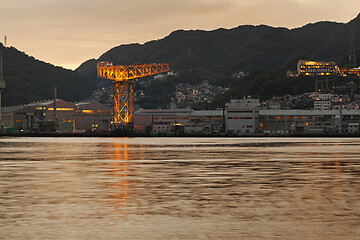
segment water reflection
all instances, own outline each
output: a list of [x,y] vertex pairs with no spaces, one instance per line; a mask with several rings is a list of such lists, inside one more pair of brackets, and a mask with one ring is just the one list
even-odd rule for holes
[[128,166],[129,157],[128,150],[128,144],[114,143],[116,144],[108,144],[107,149],[109,149],[110,157],[113,156],[114,160],[110,165],[112,172],[113,170],[114,182],[110,184],[112,184],[113,189],[112,194],[112,198],[116,201],[113,203],[114,207],[119,213],[124,214],[128,213],[130,199],[129,192],[129,182],[128,177],[129,179],[128,171],[129,173]]
[[0,138],[0,239],[191,239],[195,238],[214,239],[356,239],[360,234],[358,226],[360,219],[360,165],[359,161],[360,143],[358,139],[276,139],[228,138],[224,139],[180,138],[99,138],[61,138],[57,139],[31,138]]

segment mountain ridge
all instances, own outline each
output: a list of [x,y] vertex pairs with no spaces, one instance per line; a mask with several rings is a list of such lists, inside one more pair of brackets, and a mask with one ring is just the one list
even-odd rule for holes
[[211,84],[227,86],[233,81],[231,77],[232,73],[251,72],[255,70],[278,71],[295,70],[297,61],[303,59],[326,61],[334,61],[341,65],[346,65],[351,36],[355,37],[355,45],[360,46],[360,13],[357,17],[347,23],[341,23],[326,21],[310,23],[298,28],[273,27],[265,25],[240,25],[231,29],[220,28],[208,31],[204,30],[177,30],[162,39],[149,41],[143,44],[134,43],[116,46],[103,53],[98,59],[93,58],[83,62],[74,72],[36,59],[14,48],[5,48],[1,43],[0,47],[3,51],[4,76],[6,83],[6,88],[3,92],[3,105],[22,104],[37,100],[52,98],[52,85],[58,85],[58,97],[71,101],[78,101],[88,97],[101,81],[96,77],[96,62],[101,61],[111,61],[115,64],[124,64],[162,62],[172,62],[174,66],[174,71],[179,73],[177,82],[185,81],[189,78],[196,81],[209,80]]
[[[228,76],[231,72],[250,71],[258,69],[276,69],[286,64],[291,59],[297,56],[306,56],[310,59],[327,61],[340,57],[345,58],[346,51],[340,49],[339,45],[346,42],[351,30],[351,25],[359,24],[360,14],[356,18],[346,23],[341,23],[330,21],[322,21],[314,23],[310,23],[298,28],[289,29],[284,27],[273,27],[265,25],[240,25],[231,29],[220,28],[208,31],[204,30],[177,30],[162,39],[149,41],[143,44],[125,44],[114,47],[102,54],[96,61],[111,61],[115,64],[131,64],[135,62],[174,62],[175,70],[184,71],[194,68],[200,68],[216,72],[222,72]],[[81,65],[75,71],[94,74],[94,61],[89,65]],[[360,32],[358,30],[355,35],[360,36]],[[266,54],[273,57],[266,59]]]

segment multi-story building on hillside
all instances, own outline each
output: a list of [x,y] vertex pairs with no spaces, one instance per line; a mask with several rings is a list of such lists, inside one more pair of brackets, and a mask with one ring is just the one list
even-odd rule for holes
[[299,75],[313,76],[316,75],[333,75],[339,73],[339,70],[335,63],[336,62],[324,62],[314,61],[300,60],[297,65],[297,71]]
[[331,110],[331,102],[329,101],[324,100],[320,100],[318,101],[314,101],[314,110]]

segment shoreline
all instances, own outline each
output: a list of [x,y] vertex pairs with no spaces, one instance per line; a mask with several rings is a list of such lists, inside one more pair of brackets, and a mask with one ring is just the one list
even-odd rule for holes
[[80,137],[78,138],[87,137],[129,137],[133,138],[137,137],[152,138],[164,137],[175,138],[181,138],[185,137],[192,138],[239,138],[267,137],[293,138],[322,138],[326,137],[333,138],[353,138],[360,137],[360,133],[352,134],[346,133],[338,134],[340,133],[322,134],[310,134],[306,133],[302,134],[270,134],[258,133],[238,135],[228,134],[186,134],[182,133],[176,134],[172,133],[172,134],[161,133],[156,135],[150,134],[145,134],[122,132],[106,132],[104,133],[12,133],[0,134],[0,137]]

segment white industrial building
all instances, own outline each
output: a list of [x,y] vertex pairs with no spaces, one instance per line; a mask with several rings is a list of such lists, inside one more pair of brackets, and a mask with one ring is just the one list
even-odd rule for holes
[[150,132],[163,133],[175,131],[182,132],[190,134],[205,133],[216,133],[223,132],[223,126],[224,122],[223,120],[224,110],[211,110],[195,111],[191,109],[167,109],[161,110],[155,109],[151,110],[147,109],[139,109],[134,115],[134,127],[137,132]]
[[260,132],[271,132],[280,131],[292,133],[310,133],[314,132],[335,133],[343,132],[342,133],[356,132],[356,127],[352,125],[360,122],[360,110],[285,110],[260,110],[259,114],[260,116]]
[[189,123],[186,123],[184,128],[184,132],[189,134],[194,133],[217,133],[224,132],[223,130],[224,120],[224,116],[225,112],[221,109],[217,110],[210,110],[194,111],[190,114],[190,118],[188,122]]
[[230,103],[226,103],[225,107],[226,109],[226,132],[229,133],[239,134],[250,133],[256,133],[259,126],[258,119],[259,121],[259,110],[260,104],[259,99],[233,99]]
[[235,99],[225,105],[225,109],[197,111],[189,109],[145,110],[142,109],[135,113],[135,128],[140,132],[145,132],[146,126],[149,132],[164,132],[179,131],[187,134],[218,133],[226,132],[230,134],[241,135],[255,133],[275,133],[279,134],[294,133],[359,133],[360,110],[330,110],[326,109],[312,110],[302,110],[292,109],[288,110],[276,109],[259,109],[260,104],[258,99]]

